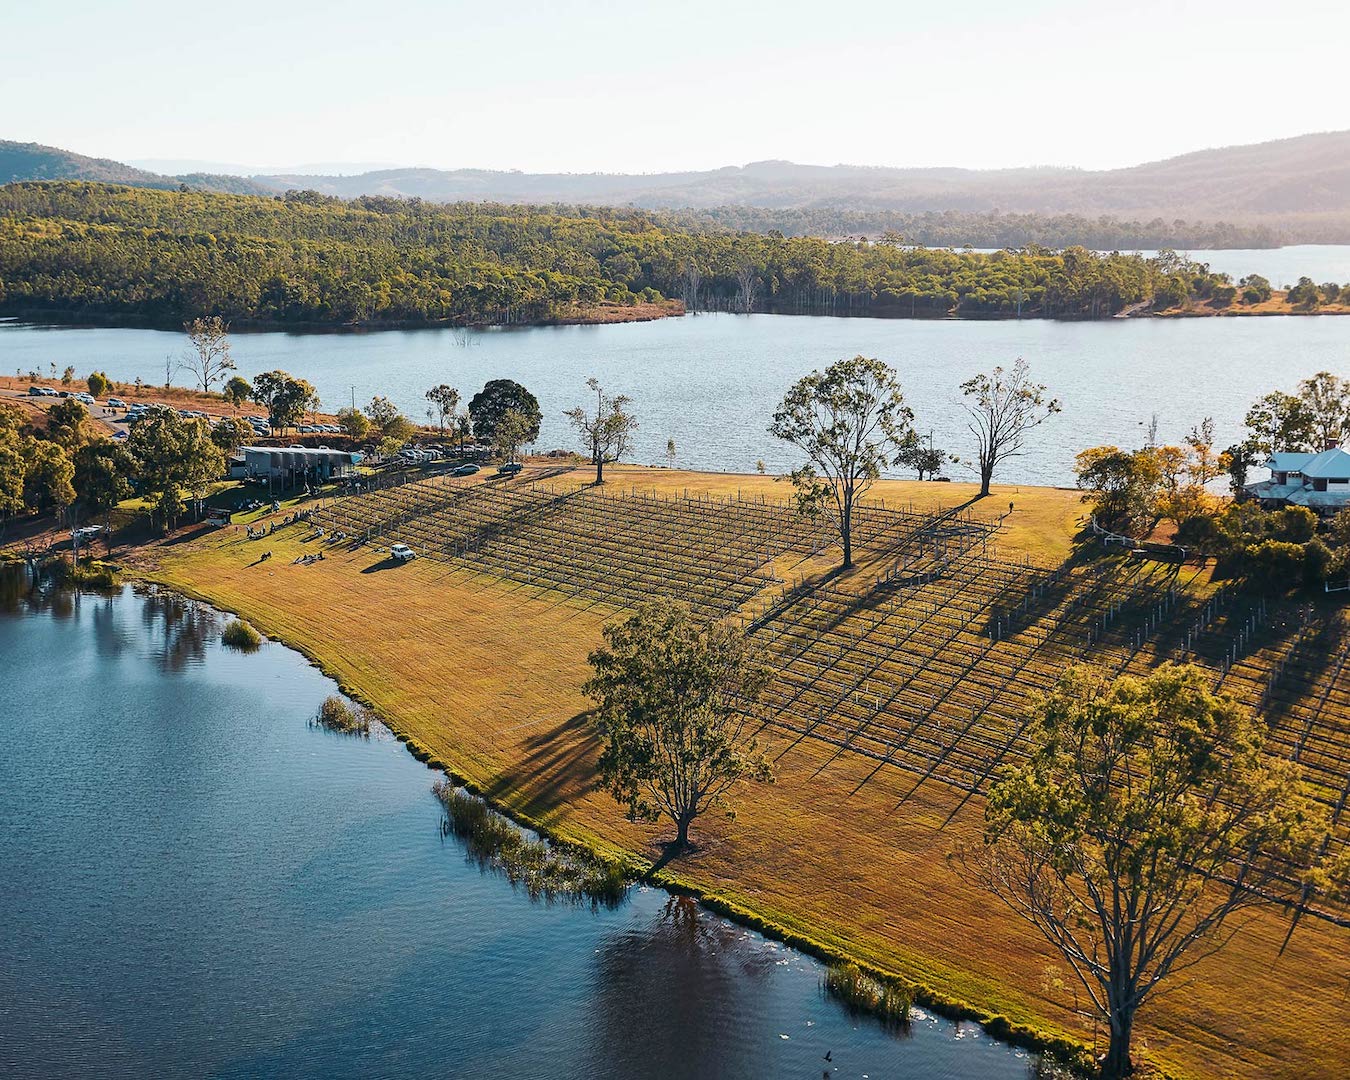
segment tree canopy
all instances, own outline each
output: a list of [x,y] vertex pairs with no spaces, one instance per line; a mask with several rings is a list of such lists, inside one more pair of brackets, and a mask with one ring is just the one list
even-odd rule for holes
[[174,325],[204,317],[271,325],[327,324],[525,323],[550,321],[600,303],[629,305],[641,299],[683,298],[691,308],[924,317],[969,316],[1107,317],[1134,303],[1209,299],[1227,278],[1167,252],[1152,260],[1131,254],[1099,254],[1087,247],[1045,248],[1030,240],[1022,248],[985,253],[854,238],[844,240],[731,230],[707,219],[618,208],[532,207],[469,203],[438,205],[412,199],[365,197],[345,202],[308,191],[268,197],[156,190],[69,182],[11,184],[0,189],[0,307],[88,314]]
[[1263,724],[1231,700],[1209,691],[1210,674],[1192,666],[1166,665],[1145,678],[1121,677],[1109,683],[1084,669],[1069,670],[1029,717],[1030,760],[1007,773],[989,792],[984,846],[972,862],[984,882],[1061,953],[1108,1025],[1111,1040],[1101,1073],[1111,1079],[1128,1074],[1134,1017],[1160,984],[1226,945],[1233,916],[1266,904],[1302,902],[1306,888],[1326,883],[1315,864],[1329,823],[1325,812],[1306,795],[1295,763],[1262,750]]
[[597,378],[592,377],[587,380],[587,386],[595,395],[595,409],[593,414],[580,405],[567,411],[566,415],[591,455],[591,461],[596,467],[596,485],[604,484],[604,464],[618,461],[626,451],[631,434],[638,426],[637,418],[627,409],[632,400],[625,395],[609,395],[604,392]]
[[776,410],[768,432],[803,451],[808,460],[790,473],[798,506],[806,514],[827,513],[841,540],[844,569],[852,567],[853,512],[857,503],[892,462],[913,440],[912,413],[905,403],[894,371],[880,360],[859,356],[833,363],[823,371],[813,371],[791,387]]
[[468,404],[468,411],[475,437],[489,445],[493,444],[497,425],[508,412],[514,412],[525,418],[528,424],[521,442],[527,444],[538,439],[542,414],[537,400],[533,394],[522,385],[509,379],[495,379],[487,382],[481,391],[475,394]]
[[740,782],[771,780],[771,771],[752,735],[757,704],[770,676],[740,629],[728,623],[700,621],[680,602],[664,599],[650,601],[625,618],[603,628],[605,644],[589,655],[595,674],[582,688],[597,704],[597,724],[604,746],[598,766],[606,786],[634,820],[654,821],[667,816],[676,826],[675,849],[686,847],[692,822],[711,807],[729,808],[729,794]]

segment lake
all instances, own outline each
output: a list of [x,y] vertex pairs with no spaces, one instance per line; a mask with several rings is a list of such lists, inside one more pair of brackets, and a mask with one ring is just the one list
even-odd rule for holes
[[[648,323],[469,331],[445,329],[321,334],[255,333],[233,335],[233,354],[244,377],[279,367],[313,382],[329,410],[387,394],[415,420],[426,421],[425,389],[444,381],[458,387],[466,400],[490,378],[513,378],[536,393],[545,417],[537,449],[580,446],[562,412],[586,400],[585,378],[595,374],[609,391],[630,394],[641,424],[627,461],[664,464],[668,438],[676,442],[676,462],[683,467],[748,472],[761,460],[778,473],[799,464],[799,458],[765,431],[777,401],[796,378],[843,356],[876,355],[896,367],[921,433],[932,432],[937,446],[968,457],[972,449],[960,407],[959,384],[973,374],[1024,357],[1065,409],[1027,439],[1026,455],[1007,464],[1000,479],[1018,483],[1072,485],[1073,456],[1088,445],[1141,445],[1149,418],[1157,413],[1161,439],[1175,442],[1206,416],[1213,416],[1221,449],[1240,438],[1242,417],[1253,399],[1323,369],[1350,376],[1350,317],[1140,319],[1095,322],[910,320],[759,315],[703,314]],[[163,383],[166,357],[180,357],[187,343],[182,333],[137,329],[44,327],[0,322],[0,371],[104,370],[115,380]],[[954,479],[971,479],[974,470],[958,464],[949,470]]]
[[976,1080],[1025,1077],[1032,1060],[978,1030],[921,1015],[902,1036],[850,1015],[818,990],[822,969],[815,961],[658,890],[637,890],[618,911],[537,903],[469,863],[457,841],[441,837],[431,774],[388,735],[365,741],[310,728],[307,721],[335,685],[295,653],[271,642],[250,656],[220,646],[221,617],[204,606],[126,591],[110,597],[35,590],[13,566],[0,576],[0,648],[6,680],[0,761],[0,1068],[13,1077],[473,1076],[604,1080],[821,1078],[831,1052],[830,1076]]

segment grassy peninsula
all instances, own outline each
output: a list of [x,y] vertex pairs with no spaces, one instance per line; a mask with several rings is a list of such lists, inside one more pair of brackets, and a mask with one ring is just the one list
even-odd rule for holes
[[[603,624],[619,610],[593,584],[574,589],[549,583],[547,548],[535,537],[534,583],[510,563],[429,554],[393,571],[380,546],[433,523],[445,497],[469,518],[531,491],[581,492],[586,476],[549,470],[502,485],[471,478],[337,500],[323,513],[327,539],[305,523],[282,528],[264,542],[276,557],[264,563],[240,526],[141,551],[135,561],[147,577],[237,612],[264,632],[303,651],[388,722],[418,756],[444,768],[519,819],[610,859],[654,861],[661,851],[650,828],[632,824],[597,785],[594,764],[599,745],[580,688]],[[932,1000],[985,1017],[991,1029],[1093,1045],[1094,1033],[1055,959],[1024,927],[954,868],[954,853],[981,835],[983,800],[961,777],[980,767],[996,725],[913,745],[889,763],[868,752],[865,737],[851,743],[787,725],[764,729],[778,780],[743,801],[735,824],[708,819],[698,849],[665,867],[666,880],[828,956],[852,959]],[[772,584],[745,603],[743,615],[765,619],[775,639],[810,634],[825,654],[860,635],[899,633],[920,609],[949,640],[944,654],[989,672],[1019,672],[1003,692],[1016,703],[1063,668],[1059,637],[1100,610],[1130,611],[1088,650],[1096,662],[1146,667],[1176,646],[1173,630],[1229,603],[1202,572],[1164,581],[1117,556],[1080,563],[1071,557],[1081,506],[1076,490],[995,488],[990,504],[1015,507],[999,540],[1001,567],[1063,567],[1046,609],[1035,611],[1023,642],[994,642],[960,612],[992,585],[981,576],[917,584],[913,610],[877,607],[871,599],[888,564],[883,552],[861,553],[856,571],[822,583],[836,553],[784,557],[768,570],[790,588],[818,582],[816,614],[773,615]],[[1346,1022],[1344,927],[1306,917],[1286,943],[1288,918],[1265,912],[1222,953],[1198,967],[1185,991],[1142,1018],[1140,1048],[1153,1063],[1180,1077],[1334,1077]],[[616,467],[610,471],[614,522],[630,521],[618,542],[638,553],[641,522],[665,513],[716,531],[720,506],[729,521],[755,505],[771,510],[782,494],[769,478]],[[1251,701],[1310,639],[1272,619],[1266,635],[1222,677],[1224,690]],[[1341,694],[1333,683],[1290,683],[1274,715],[1278,740],[1316,717],[1343,732],[1345,713],[1321,711],[1313,695]],[[873,491],[890,508],[920,513],[970,497],[968,485],[886,481]],[[390,531],[366,544],[332,539],[361,514],[393,514]],[[1204,632],[1215,655],[1247,619],[1247,610],[1229,607]],[[909,695],[945,694],[944,660],[935,652]],[[1178,587],[1160,627],[1137,644],[1135,618],[1153,618],[1159,599]],[[1324,644],[1347,634],[1343,611],[1328,609],[1315,636]],[[840,658],[818,678],[842,689],[857,677]],[[789,680],[774,691],[789,718],[791,696],[812,691]],[[638,587],[658,572],[635,554],[627,561]],[[936,706],[936,735],[961,714]],[[578,496],[568,512],[579,529],[588,504]],[[294,563],[322,544],[322,562]]]

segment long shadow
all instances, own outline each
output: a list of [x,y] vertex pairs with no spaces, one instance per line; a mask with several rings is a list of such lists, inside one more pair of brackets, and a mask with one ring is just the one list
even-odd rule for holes
[[161,547],[172,547],[195,540],[205,533],[215,528],[204,521],[186,528],[163,541]]
[[521,810],[533,816],[547,815],[569,800],[587,795],[597,787],[594,759],[598,753],[600,738],[591,725],[591,712],[581,712],[522,740],[523,755],[500,774],[483,792],[490,799],[499,798],[510,791],[529,791]]
[[372,564],[362,569],[360,573],[367,574],[388,570],[395,569],[404,565],[406,563],[391,557],[388,557],[378,562]]

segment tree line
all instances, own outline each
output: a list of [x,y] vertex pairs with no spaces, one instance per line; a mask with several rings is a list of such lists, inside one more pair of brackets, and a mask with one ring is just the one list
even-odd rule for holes
[[1190,300],[1207,300],[1232,283],[1204,266],[1167,253],[1155,259],[1072,247],[1059,251],[1033,244],[988,254],[922,247],[893,232],[874,242],[731,231],[634,209],[429,204],[416,199],[364,197],[346,202],[306,191],[270,198],[73,183],[16,183],[0,188],[0,309],[174,324],[211,316],[258,325],[357,324],[500,324],[546,322],[596,305],[681,300],[688,309],[914,316],[1105,318],[1138,303],[1168,307]]
[[789,236],[881,236],[887,233],[899,234],[909,243],[933,247],[1018,248],[1033,244],[1059,249],[1077,245],[1099,251],[1159,250],[1168,248],[1185,250],[1271,248],[1281,245],[1280,235],[1267,226],[1208,222],[1166,221],[1158,216],[1146,222],[1099,215],[1022,213],[998,211],[907,211],[858,209],[832,206],[765,207],[729,205],[700,210],[668,211],[665,216],[692,226],[714,226],[740,231],[767,233],[775,229]]

